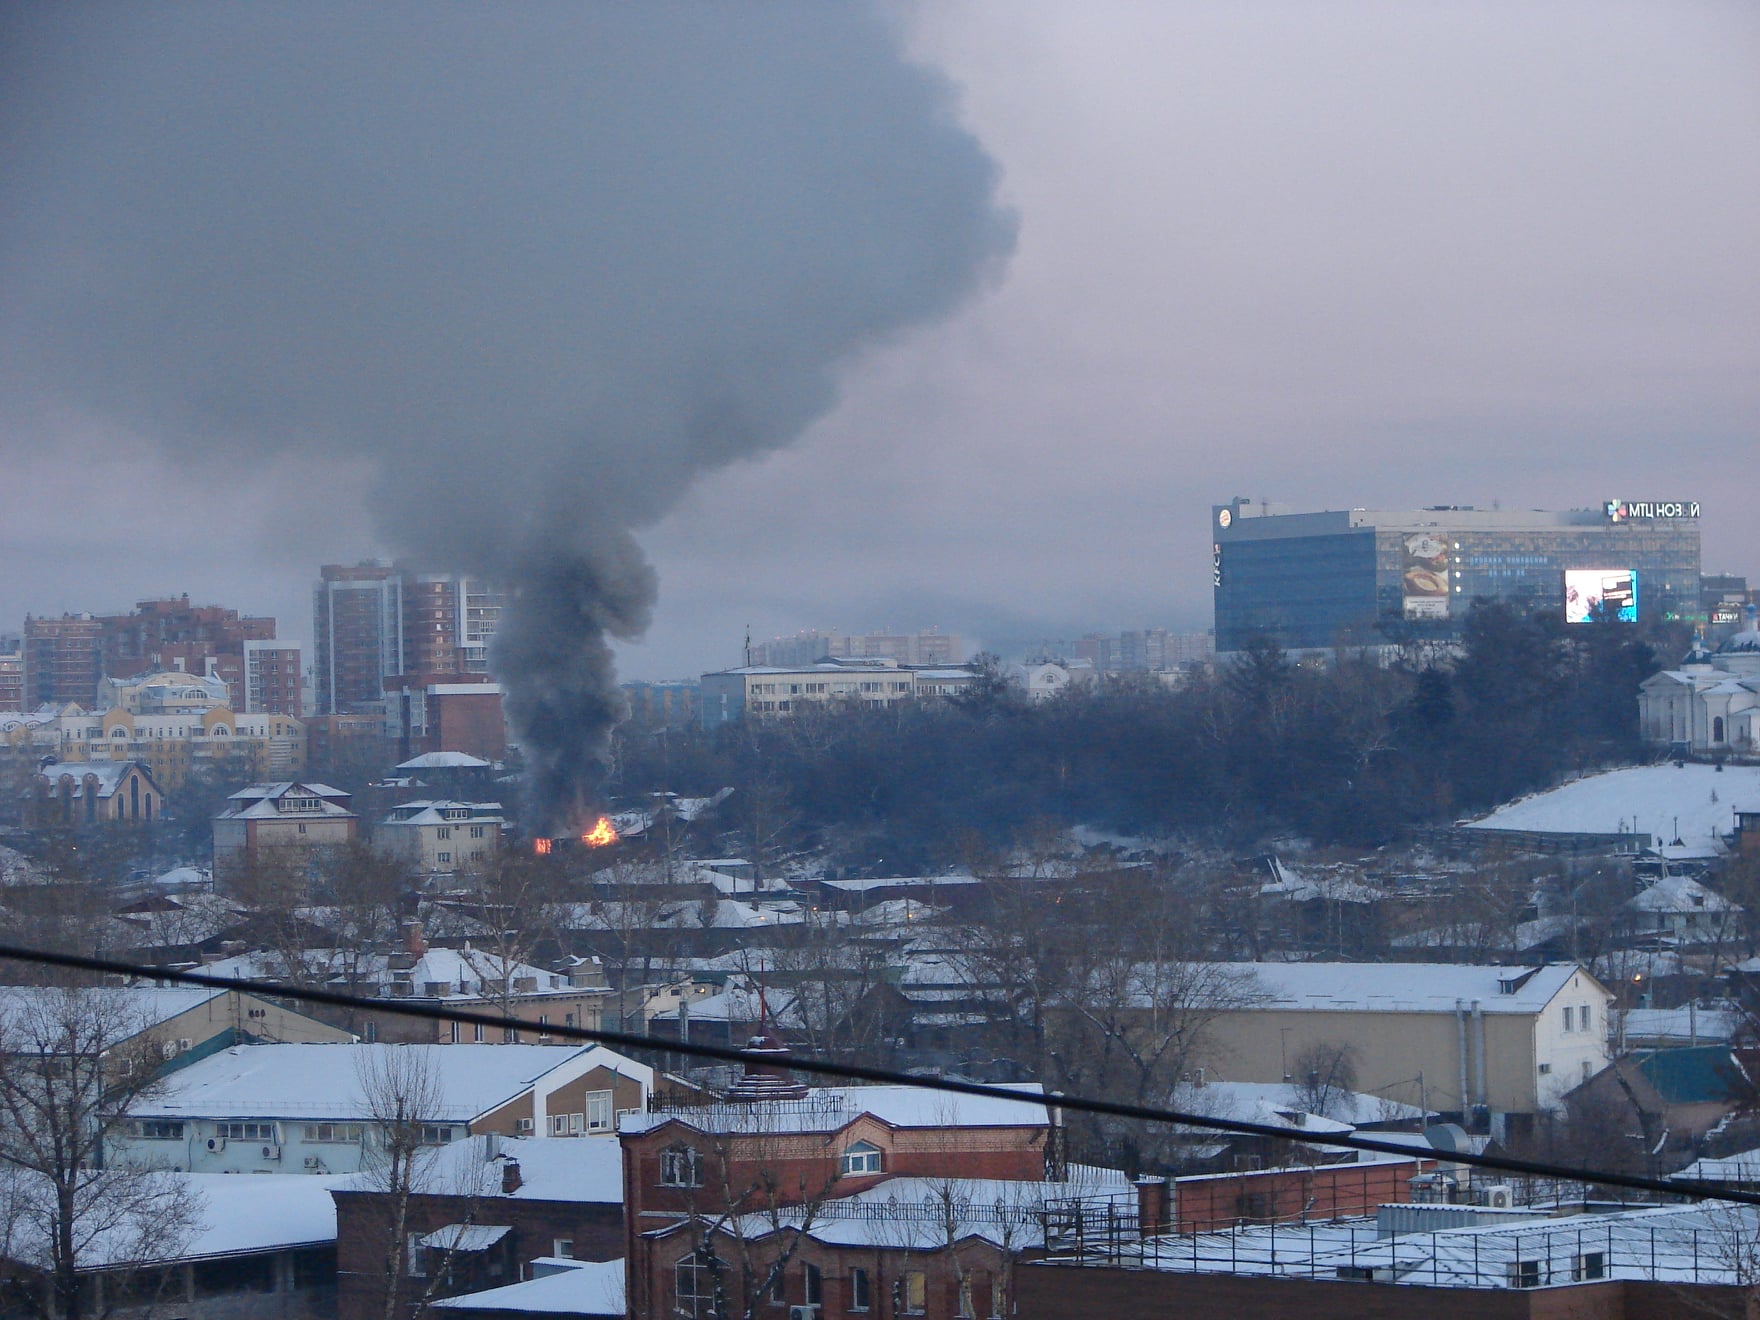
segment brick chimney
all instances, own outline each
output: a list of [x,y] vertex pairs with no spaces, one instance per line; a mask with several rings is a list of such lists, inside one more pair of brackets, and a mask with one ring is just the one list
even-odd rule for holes
[[501,1195],[513,1195],[524,1185],[519,1160],[509,1157],[503,1157],[501,1176]]
[[1171,1190],[1168,1178],[1156,1176],[1143,1176],[1135,1181],[1138,1203],[1139,1234],[1144,1237],[1155,1236],[1167,1233],[1170,1229],[1171,1205]]
[[410,920],[405,923],[406,949],[413,959],[418,960],[425,956],[428,946],[425,940],[422,923],[418,920]]

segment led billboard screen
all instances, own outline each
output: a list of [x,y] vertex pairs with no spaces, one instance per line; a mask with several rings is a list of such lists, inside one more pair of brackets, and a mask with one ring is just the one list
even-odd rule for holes
[[1621,622],[1636,622],[1638,618],[1638,573],[1632,569],[1566,569],[1565,574],[1565,619],[1567,623],[1587,623],[1598,617],[1610,617]]

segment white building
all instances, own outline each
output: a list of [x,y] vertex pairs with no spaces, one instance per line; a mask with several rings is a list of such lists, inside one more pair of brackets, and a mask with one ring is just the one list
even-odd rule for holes
[[655,1078],[652,1068],[600,1046],[401,1044],[263,1045],[234,1046],[169,1074],[162,1088],[131,1106],[129,1135],[116,1141],[116,1154],[142,1165],[202,1172],[319,1174],[357,1172],[376,1139],[386,1079],[404,1078],[406,1089],[433,1097],[421,1118],[425,1143],[441,1147],[487,1131],[506,1135],[613,1136],[617,1111],[644,1111]]
[[400,859],[418,874],[452,874],[486,865],[498,851],[505,822],[500,802],[419,801],[395,806],[373,832],[378,848]]
[[1751,621],[1748,628],[1729,637],[1713,654],[1696,645],[1677,669],[1663,671],[1644,681],[1639,690],[1640,734],[1651,744],[1685,747],[1698,754],[1717,753],[1760,754],[1760,632]]
[[920,697],[945,697],[970,683],[974,672],[956,667],[914,668],[886,658],[834,659],[793,667],[755,665],[702,675],[700,689],[703,727],[712,728],[750,715],[765,716],[787,715],[808,706],[839,702],[886,706]]

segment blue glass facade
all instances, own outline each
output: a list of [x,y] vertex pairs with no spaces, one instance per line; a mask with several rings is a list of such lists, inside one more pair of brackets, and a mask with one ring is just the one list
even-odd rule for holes
[[1215,629],[1217,651],[1238,650],[1260,632],[1291,648],[1318,648],[1379,642],[1401,621],[1418,625],[1430,635],[1451,635],[1476,597],[1506,601],[1526,611],[1564,609],[1566,569],[1636,570],[1641,618],[1697,618],[1700,613],[1700,533],[1696,517],[1611,519],[1601,509],[1559,512],[1443,508],[1398,512],[1348,511],[1296,514],[1241,502],[1213,509]]

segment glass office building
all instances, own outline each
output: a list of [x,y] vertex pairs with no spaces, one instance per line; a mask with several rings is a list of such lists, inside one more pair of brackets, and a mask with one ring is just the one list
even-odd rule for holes
[[1505,601],[1525,611],[1557,610],[1569,622],[1605,615],[1623,619],[1696,618],[1701,614],[1699,505],[1689,502],[1609,501],[1597,509],[1556,512],[1439,507],[1407,511],[1293,512],[1282,506],[1240,499],[1211,508],[1216,650],[1239,650],[1257,633],[1292,649],[1374,644],[1413,634],[1444,638],[1457,632],[1470,603],[1479,597]]

